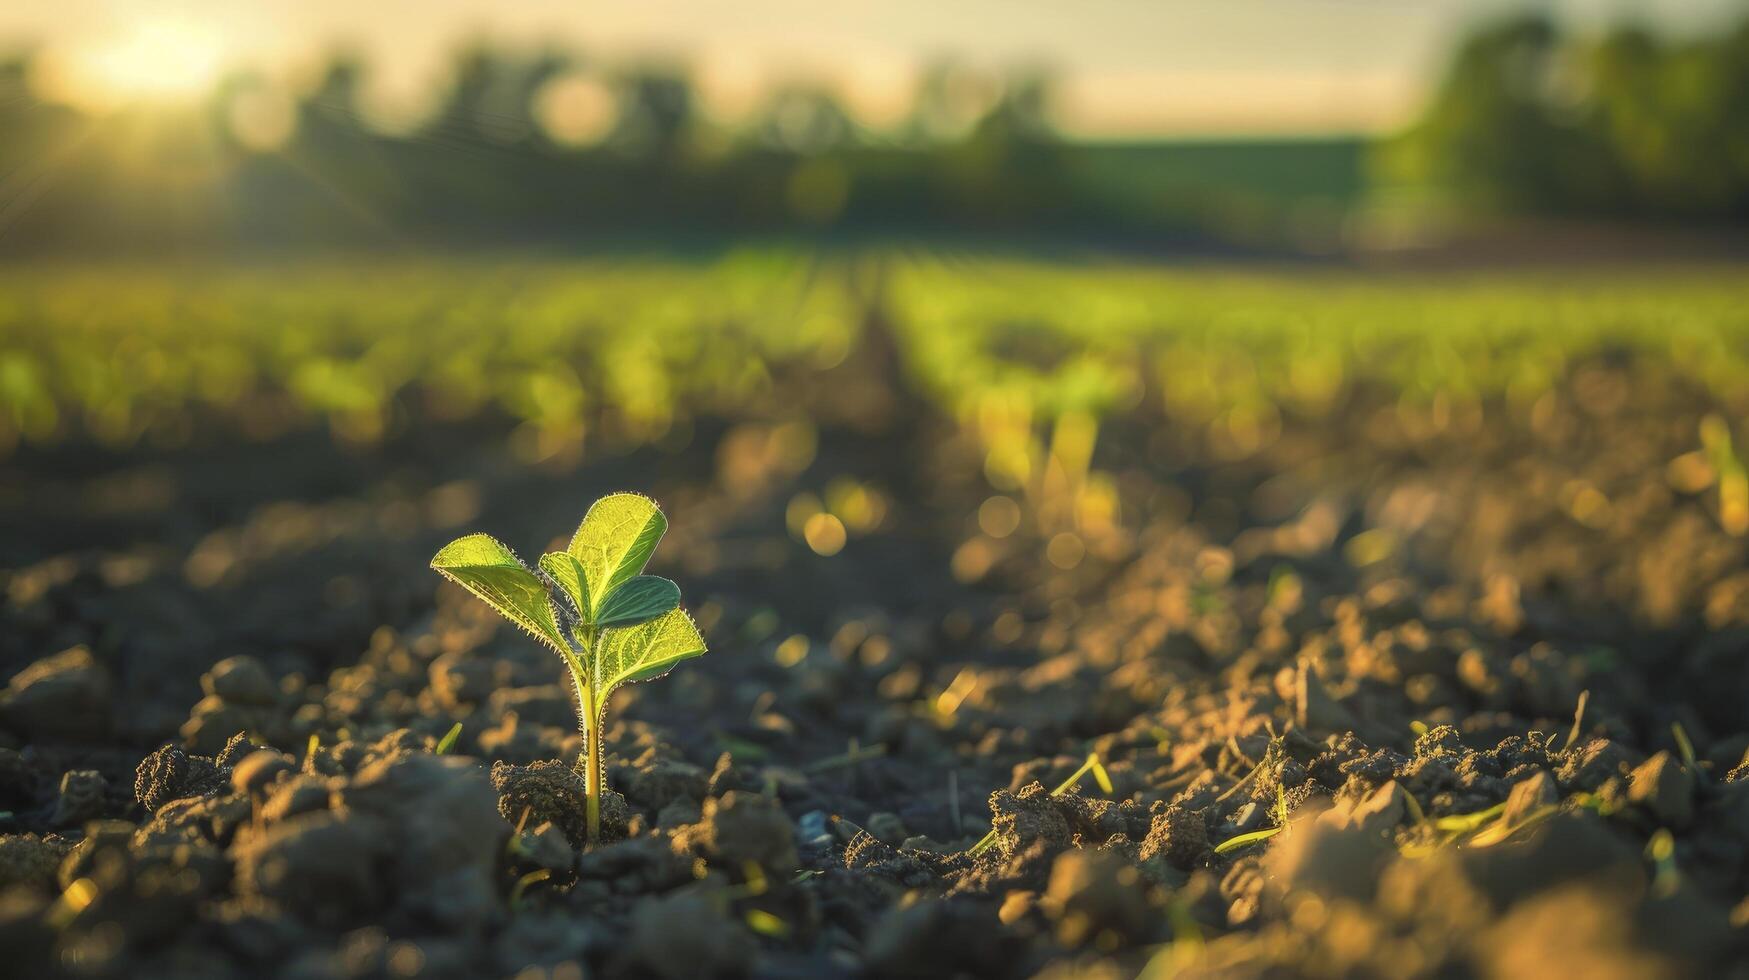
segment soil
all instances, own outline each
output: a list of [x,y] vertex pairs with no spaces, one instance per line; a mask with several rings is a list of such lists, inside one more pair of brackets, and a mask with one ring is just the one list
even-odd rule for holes
[[[795,376],[781,402],[699,414],[683,433],[637,449],[595,435],[581,464],[538,468],[513,461],[504,422],[412,419],[368,451],[308,430],[259,445],[214,430],[185,448],[108,452],[77,445],[20,451],[0,475],[0,833],[0,941],[12,976],[408,977],[985,976],[1749,976],[1749,557],[1703,490],[1674,487],[1666,463],[1694,449],[1697,420],[1718,405],[1658,365],[1605,354],[1581,362],[1543,399],[1453,414],[1364,389],[1328,419],[1285,418],[1279,439],[1239,457],[1199,426],[1141,407],[1103,427],[1094,463],[1118,488],[1119,528],[1061,569],[1031,521],[1000,540],[980,534],[977,511],[989,495],[976,445],[910,391],[877,344],[826,376]],[[712,649],[660,681],[627,687],[609,713],[604,843],[583,841],[576,719],[559,662],[425,566],[449,537],[484,529],[530,554],[567,535],[591,499],[619,488],[652,493],[673,523],[651,569],[679,581]],[[785,530],[789,501],[846,476],[881,490],[888,508],[878,527],[825,557]],[[818,434],[811,460],[774,449],[800,419]],[[1055,795],[1092,752],[1102,767]],[[434,749],[461,722],[452,752]]]

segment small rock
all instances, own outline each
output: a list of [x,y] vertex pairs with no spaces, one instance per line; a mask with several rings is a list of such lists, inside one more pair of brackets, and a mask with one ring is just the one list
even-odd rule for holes
[[105,778],[96,770],[73,770],[64,774],[59,787],[59,793],[50,821],[54,827],[68,827],[80,825],[101,815],[107,786]]
[[1629,791],[1629,800],[1643,806],[1665,826],[1675,829],[1687,828],[1693,816],[1694,777],[1669,751],[1661,751],[1633,770]]
[[109,673],[85,646],[78,646],[34,662],[16,674],[0,693],[0,722],[33,738],[50,737],[89,739],[100,737],[110,729],[112,685]]
[[234,705],[267,707],[277,703],[280,696],[279,687],[267,669],[257,660],[244,654],[221,660],[201,677],[201,685],[204,693]]

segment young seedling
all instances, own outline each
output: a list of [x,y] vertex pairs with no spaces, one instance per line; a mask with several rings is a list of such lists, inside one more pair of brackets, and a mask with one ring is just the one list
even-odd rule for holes
[[620,493],[601,498],[590,508],[565,551],[543,555],[534,570],[521,562],[509,548],[485,534],[471,534],[451,542],[434,557],[431,567],[490,605],[500,614],[552,648],[563,658],[574,684],[585,743],[587,836],[591,842],[599,840],[605,713],[611,695],[620,685],[660,677],[681,661],[705,653],[705,643],[690,617],[679,607],[680,589],[668,579],[641,574],[668,525],[656,502],[637,494]]

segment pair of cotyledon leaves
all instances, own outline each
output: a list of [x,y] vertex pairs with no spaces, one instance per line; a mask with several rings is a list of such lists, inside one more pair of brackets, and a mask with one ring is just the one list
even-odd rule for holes
[[[566,550],[541,556],[538,573],[521,562],[509,548],[486,534],[472,534],[453,541],[433,557],[432,568],[468,590],[517,625],[554,648],[585,680],[599,712],[617,685],[658,677],[681,661],[705,653],[705,644],[690,617],[679,608],[680,589],[666,578],[641,574],[668,525],[656,502],[637,494],[621,493],[601,498],[589,509]],[[593,628],[599,634],[593,645],[567,631]]]

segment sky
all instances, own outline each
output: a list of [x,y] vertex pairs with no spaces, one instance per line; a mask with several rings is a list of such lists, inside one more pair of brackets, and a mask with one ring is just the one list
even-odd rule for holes
[[[877,125],[907,105],[918,66],[947,55],[977,66],[1045,66],[1061,79],[1058,119],[1070,133],[1095,139],[1159,136],[1381,132],[1405,123],[1434,81],[1455,36],[1478,20],[1528,6],[1523,0],[722,0],[497,0],[11,0],[0,4],[0,46],[37,44],[94,88],[173,91],[200,86],[225,68],[251,64],[291,78],[307,75],[326,53],[342,46],[366,55],[385,98],[440,90],[443,64],[464,39],[482,36],[513,45],[553,44],[611,61],[656,57],[693,65],[709,106],[733,115],[773,83],[806,78],[830,82],[858,116]],[[1701,33],[1749,9],[1742,0],[1548,0],[1540,5],[1584,29],[1627,16],[1676,32]]]

